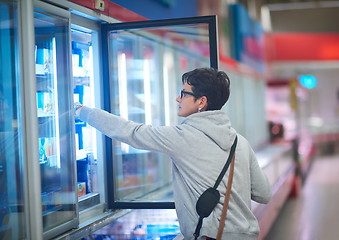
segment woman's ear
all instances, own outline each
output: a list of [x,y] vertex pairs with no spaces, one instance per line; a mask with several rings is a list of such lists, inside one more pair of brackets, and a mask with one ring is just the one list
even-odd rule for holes
[[202,111],[205,111],[207,108],[208,104],[208,100],[206,96],[203,96],[198,99],[199,103],[198,101],[199,105],[199,109],[200,107]]

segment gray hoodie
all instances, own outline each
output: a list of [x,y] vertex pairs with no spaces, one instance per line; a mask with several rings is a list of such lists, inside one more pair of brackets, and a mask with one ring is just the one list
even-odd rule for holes
[[[259,228],[257,220],[251,211],[251,199],[260,203],[267,203],[271,197],[271,187],[266,177],[259,166],[255,155],[247,140],[239,134],[232,128],[226,113],[220,110],[216,111],[207,111],[193,114],[184,119],[181,124],[174,126],[165,126],[155,127],[126,120],[120,117],[98,109],[83,107],[80,112],[80,119],[87,122],[107,136],[140,149],[156,151],[168,154],[172,162],[174,199],[181,232],[186,239],[192,239],[198,220],[195,205],[199,197],[207,188],[212,187],[225,164],[236,135],[238,136],[238,142],[235,154],[235,168],[230,201],[223,235],[223,239],[257,239],[259,232]],[[200,234],[202,236],[216,237],[224,200],[228,175],[228,170],[218,188],[221,195],[220,201],[210,215],[204,219]]]

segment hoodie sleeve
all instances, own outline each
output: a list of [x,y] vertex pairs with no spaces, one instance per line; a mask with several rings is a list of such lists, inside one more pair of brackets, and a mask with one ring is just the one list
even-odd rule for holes
[[177,145],[181,143],[176,140],[180,139],[180,128],[176,127],[160,126],[162,127],[153,127],[149,125],[129,121],[100,109],[85,107],[85,106],[81,108],[80,115],[80,119],[86,122],[107,136],[130,145],[135,148],[140,149],[162,152],[170,155],[175,150]]
[[264,204],[268,203],[271,198],[271,186],[267,178],[267,177],[262,170],[259,165],[256,157],[253,151],[253,149],[251,155],[252,155],[250,164],[251,184],[251,199],[259,203],[263,203]]

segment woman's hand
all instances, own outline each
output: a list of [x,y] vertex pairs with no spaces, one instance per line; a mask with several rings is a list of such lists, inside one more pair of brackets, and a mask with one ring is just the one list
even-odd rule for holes
[[74,114],[75,118],[78,118],[80,115],[80,111],[83,106],[81,103],[77,102],[75,103],[74,104]]

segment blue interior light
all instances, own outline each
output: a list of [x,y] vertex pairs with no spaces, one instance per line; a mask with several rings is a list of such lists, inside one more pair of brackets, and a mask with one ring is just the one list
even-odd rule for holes
[[317,84],[317,78],[316,80],[315,76],[311,75],[301,75],[297,77],[299,78],[298,79],[301,85],[306,88],[310,89],[314,88]]

